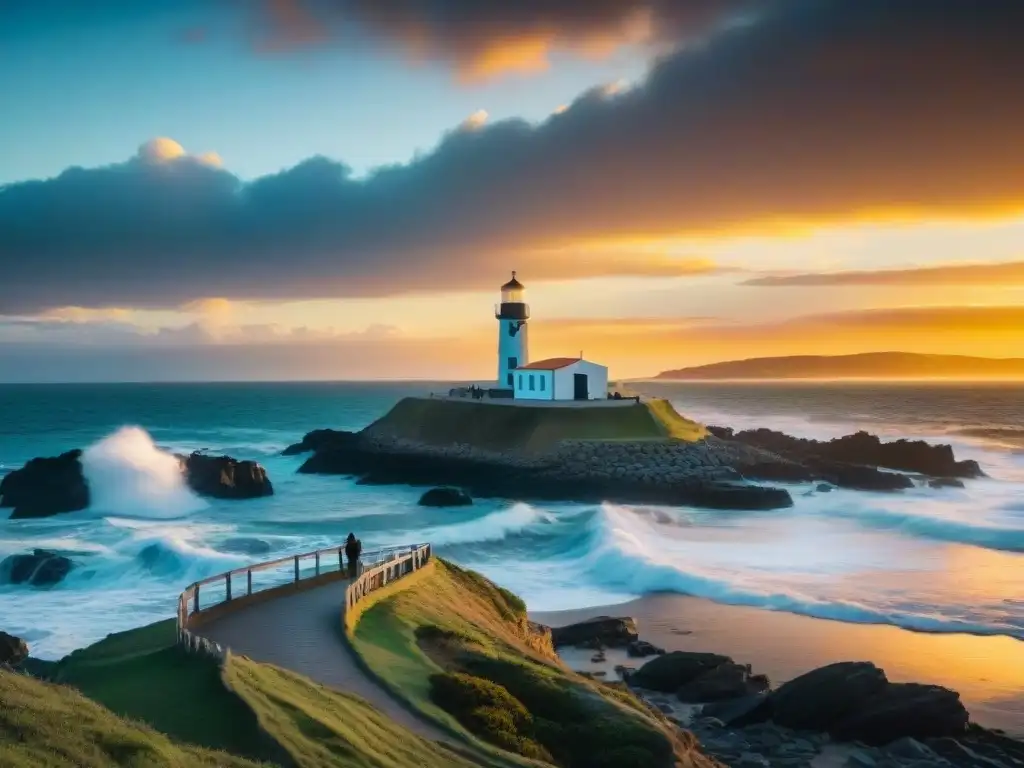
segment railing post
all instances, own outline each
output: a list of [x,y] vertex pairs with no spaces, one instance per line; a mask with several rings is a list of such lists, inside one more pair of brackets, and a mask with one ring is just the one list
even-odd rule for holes
[[195,587],[193,595],[193,613],[199,613],[199,598],[200,586],[197,584]]
[[250,595],[252,594],[252,573],[251,569],[247,571],[247,594]]
[[294,558],[294,581],[297,582],[299,581],[299,557],[297,554]]
[[226,600],[229,601],[232,599],[232,581],[231,572],[225,573],[226,581]]
[[339,571],[344,571],[343,552],[339,547],[338,552]]
[[320,574],[320,553],[318,550],[315,555],[315,572],[318,577]]

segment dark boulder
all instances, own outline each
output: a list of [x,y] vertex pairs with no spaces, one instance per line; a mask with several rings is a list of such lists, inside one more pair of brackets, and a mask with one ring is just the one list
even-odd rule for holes
[[472,498],[464,491],[458,488],[445,486],[431,489],[425,492],[420,498],[418,503],[420,506],[435,507],[448,507],[469,506],[473,504]]
[[965,488],[965,484],[962,480],[955,478],[934,478],[928,481],[928,486],[933,489],[952,488],[957,488],[961,489]]
[[842,488],[867,491],[894,491],[914,488],[914,482],[906,475],[883,471],[873,467],[832,461],[810,460],[808,465],[815,471],[816,477],[828,480],[832,484]]
[[816,669],[787,682],[771,695],[773,716],[776,723],[792,729],[822,731],[827,730],[835,724],[861,710],[865,703],[883,691],[888,684],[884,671],[869,662],[840,662]]
[[282,451],[282,455],[295,455],[308,452],[324,451],[347,447],[359,439],[357,434],[349,431],[328,429],[318,429],[307,433],[300,442],[289,446]]
[[628,644],[626,649],[629,657],[636,658],[645,658],[654,655],[663,655],[667,652],[662,648],[658,647],[646,641],[636,640]]
[[0,631],[0,665],[7,665],[11,667],[17,667],[28,657],[29,651],[27,643],[22,639],[2,631]]
[[765,693],[756,693],[739,698],[708,703],[701,710],[701,717],[717,718],[724,725],[730,727],[743,727],[765,722],[771,719],[772,712],[771,697]]
[[729,440],[733,439],[734,435],[734,431],[732,428],[713,425],[707,425],[707,430],[710,434],[720,439]]
[[945,444],[933,445],[923,441],[898,440],[886,443],[876,436],[863,431],[826,441],[799,438],[764,428],[733,433],[730,439],[770,451],[793,460],[807,463],[811,460],[877,467],[938,477],[952,477],[971,478],[985,475],[976,461],[956,461],[952,446]]
[[0,480],[0,507],[13,507],[11,519],[43,517],[85,509],[90,501],[88,486],[83,475],[80,460],[81,450],[73,450],[55,457],[34,458],[19,469],[9,473]]
[[245,499],[273,495],[273,488],[264,468],[254,461],[239,461],[229,456],[211,456],[196,452],[186,456],[178,456],[188,484],[193,490],[202,495],[224,499]]
[[793,507],[792,497],[786,489],[734,483],[718,482],[720,483],[704,483],[688,488],[687,503],[711,509],[769,510]]
[[705,672],[678,689],[677,696],[681,701],[688,703],[706,703],[738,698],[765,692],[769,686],[767,678],[763,675],[751,675],[751,667],[730,662],[726,662]]
[[900,684],[889,683],[843,718],[828,728],[830,735],[837,741],[860,741],[872,745],[883,745],[905,737],[916,739],[963,736],[967,729],[969,715],[957,692],[940,686],[911,683]]
[[729,657],[713,653],[681,651],[675,651],[655,658],[645,664],[631,676],[630,684],[637,687],[664,692],[675,692],[703,674],[724,664],[730,664],[734,661]]
[[601,616],[582,622],[561,627],[552,627],[552,642],[555,647],[570,646],[605,647],[624,647],[639,638],[635,620],[629,617],[613,617]]
[[37,549],[31,554],[20,554],[7,557],[0,564],[0,580],[12,584],[22,584],[27,583],[33,586],[50,586],[62,581],[72,568],[72,561],[68,558],[51,551]]

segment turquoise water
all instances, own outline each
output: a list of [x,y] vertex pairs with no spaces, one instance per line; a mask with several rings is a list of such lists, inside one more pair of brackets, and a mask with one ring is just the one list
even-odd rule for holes
[[[794,509],[759,513],[713,512],[690,508],[567,504],[527,504],[514,499],[481,501],[469,509],[440,510],[417,507],[420,488],[360,486],[345,478],[296,475],[303,457],[281,457],[280,450],[313,428],[361,429],[403,396],[445,390],[450,384],[402,383],[0,386],[0,472],[12,470],[31,457],[85,447],[94,504],[89,510],[42,520],[0,521],[0,556],[42,547],[71,552],[77,567],[62,585],[46,590],[0,584],[0,628],[27,638],[40,657],[54,658],[112,632],[171,615],[178,592],[188,583],[249,562],[338,544],[353,530],[368,548],[430,540],[441,554],[478,569],[520,594],[538,611],[613,603],[654,591],[684,592],[724,602],[864,623],[889,623],[916,629],[1024,636],[1024,456],[1016,439],[1024,434],[1024,389],[1019,387],[654,384],[642,387],[671,398],[682,412],[712,424],[775,427],[806,436],[833,437],[862,426],[889,436],[921,436],[953,442],[960,457],[977,459],[992,477],[970,482],[965,490],[917,488],[904,494],[816,493],[809,487],[793,486]],[[163,452],[201,449],[264,463],[276,487],[274,497],[238,502],[200,500],[182,486]],[[238,538],[266,542],[271,552],[256,557],[239,551]]]

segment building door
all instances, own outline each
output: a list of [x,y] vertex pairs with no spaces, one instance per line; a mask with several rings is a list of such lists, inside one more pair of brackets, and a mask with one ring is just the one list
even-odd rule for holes
[[576,373],[574,376],[574,400],[588,400],[588,378],[587,374],[582,374]]

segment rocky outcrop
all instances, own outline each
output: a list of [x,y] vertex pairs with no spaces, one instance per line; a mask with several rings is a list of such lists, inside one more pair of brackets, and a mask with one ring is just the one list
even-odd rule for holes
[[69,558],[48,550],[36,549],[30,554],[18,554],[7,557],[0,564],[0,581],[12,584],[28,584],[32,586],[51,586],[60,582],[71,571],[73,564]]
[[202,495],[224,499],[245,499],[273,495],[273,487],[263,467],[254,461],[240,461],[228,456],[211,456],[196,452],[186,456],[178,456],[187,483],[193,490]]
[[[0,507],[13,507],[11,519],[42,517],[81,510],[89,506],[90,494],[80,460],[82,451],[76,449],[55,457],[35,458],[0,479]],[[210,456],[194,452],[190,456],[176,455],[189,486],[198,493],[216,498],[239,499],[272,495],[273,487],[263,467],[254,461],[241,461],[225,456]]]
[[593,648],[616,647],[625,647],[638,639],[637,625],[632,617],[616,617],[600,616],[589,620],[561,627],[552,628],[552,640],[555,647],[574,646]]
[[675,651],[652,659],[630,676],[630,685],[651,690],[665,692],[675,692],[705,674],[725,664],[734,663],[730,657],[714,653],[679,651]]
[[435,507],[452,507],[469,506],[473,504],[472,498],[464,491],[458,488],[452,487],[438,487],[426,491],[420,498],[418,503],[420,506]]
[[81,450],[72,450],[55,457],[35,458],[26,463],[23,467],[4,476],[0,482],[0,507],[13,507],[11,519],[42,517],[85,509],[89,504],[89,490],[82,473],[80,461]]
[[324,429],[318,429],[307,433],[299,443],[292,444],[282,451],[282,455],[296,455],[309,452],[323,452],[338,448],[343,448],[358,438],[356,433],[342,430]]
[[488,451],[462,444],[439,446],[404,440],[339,433],[328,446],[316,451],[298,470],[303,473],[352,475],[365,484],[451,485],[463,488],[474,497],[638,503],[687,504],[709,508],[762,510],[792,506],[788,490],[748,484],[730,465],[736,454],[763,455],[759,450],[715,440],[693,442],[673,441],[563,441],[557,448],[537,455]]
[[679,688],[676,693],[680,701],[691,703],[707,703],[733,699],[766,692],[770,686],[768,678],[763,675],[752,675],[750,665],[743,665],[732,662],[726,662],[705,672]]
[[860,741],[870,745],[885,745],[902,738],[925,739],[935,737],[960,737],[966,732],[969,716],[957,692],[940,686],[911,683],[902,684],[888,683],[879,691],[858,706],[844,718],[830,725],[827,729],[833,738],[840,741]]
[[796,729],[823,731],[857,711],[874,696],[882,692],[888,683],[885,673],[871,662],[840,662],[816,669],[787,682],[774,692],[771,698],[773,719],[781,725]]
[[933,445],[923,441],[899,440],[885,443],[878,437],[864,431],[827,441],[799,438],[768,429],[747,430],[738,432],[722,427],[709,427],[710,432],[720,438],[767,450],[819,471],[829,466],[856,465],[882,468],[944,478],[973,478],[985,476],[977,462],[969,460],[957,461],[951,446],[946,444]]
[[27,643],[22,639],[2,631],[0,631],[0,665],[6,665],[10,667],[17,667],[28,657],[29,651]]

